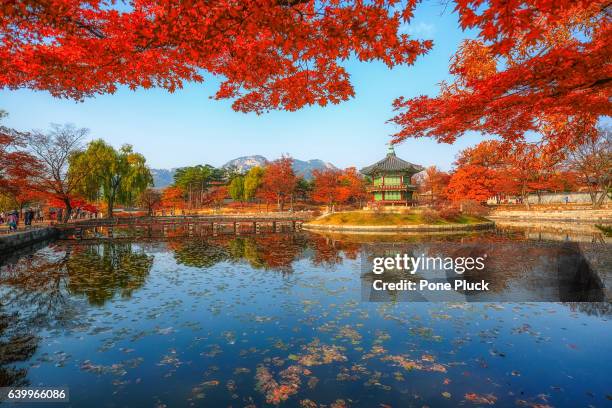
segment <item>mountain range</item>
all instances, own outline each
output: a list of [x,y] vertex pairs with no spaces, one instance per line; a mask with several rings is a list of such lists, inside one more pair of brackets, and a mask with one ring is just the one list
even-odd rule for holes
[[[305,161],[294,159],[293,164],[293,169],[296,174],[303,177],[308,180],[312,179],[312,173],[314,170],[333,169],[337,169],[333,164],[317,159],[313,159]],[[258,166],[263,166],[269,162],[268,159],[260,155],[251,155],[249,156],[244,156],[233,159],[224,164],[222,168],[226,169],[233,168],[240,173],[245,173],[253,167]],[[173,178],[177,168],[170,169],[151,169],[154,181],[155,188],[163,188],[173,184]]]

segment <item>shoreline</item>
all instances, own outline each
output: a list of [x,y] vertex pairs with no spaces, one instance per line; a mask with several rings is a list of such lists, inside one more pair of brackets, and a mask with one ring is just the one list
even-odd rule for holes
[[301,226],[304,230],[323,231],[329,231],[333,232],[338,231],[348,233],[386,233],[409,232],[437,232],[470,231],[491,229],[495,227],[495,223],[491,221],[489,222],[484,222],[468,224],[456,224],[430,225],[426,224],[406,225],[375,226],[333,225],[322,225],[309,223],[305,223]]
[[59,237],[59,231],[53,227],[36,227],[27,230],[23,230],[0,236],[0,252],[4,253],[8,251],[13,251],[30,246],[36,243]]

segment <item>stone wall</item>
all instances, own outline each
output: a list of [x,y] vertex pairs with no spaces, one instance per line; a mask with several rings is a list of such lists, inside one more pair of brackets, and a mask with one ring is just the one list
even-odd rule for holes
[[[540,195],[540,202],[536,193],[529,194],[528,199],[529,203],[534,204],[566,204],[566,197],[567,199],[567,203],[572,204],[590,204],[592,203],[590,195],[588,192],[571,192],[565,193],[545,192]],[[487,201],[488,204],[494,205],[497,203],[494,197]],[[517,203],[517,198],[511,198],[507,200],[510,203]],[[608,203],[611,201],[609,197],[605,196],[603,203]]]
[[496,220],[513,220],[517,221],[521,220],[532,221],[555,221],[578,222],[588,222],[606,224],[612,223],[612,209],[600,209],[596,210],[590,209],[554,210],[512,210],[496,209],[487,217]]
[[8,254],[17,249],[42,241],[54,238],[58,235],[58,231],[55,228],[47,227],[45,228],[34,228],[29,230],[17,232],[0,236],[0,255]]

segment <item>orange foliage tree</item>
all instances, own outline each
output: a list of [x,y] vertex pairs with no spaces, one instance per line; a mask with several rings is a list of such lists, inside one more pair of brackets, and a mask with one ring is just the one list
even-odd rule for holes
[[165,209],[173,211],[179,209],[184,209],[186,205],[184,195],[184,191],[179,187],[172,186],[164,189],[162,193],[161,202],[161,206]]
[[497,174],[496,170],[490,169],[483,166],[469,164],[458,168],[451,176],[445,193],[448,198],[453,201],[473,200],[479,202],[485,202],[497,193],[496,187],[497,185]]
[[267,164],[262,178],[261,185],[257,192],[257,196],[262,199],[267,203],[276,201],[278,210],[283,211],[285,203],[292,198],[295,191],[298,179],[292,169],[293,159],[287,157],[283,157]]
[[359,173],[355,167],[351,167],[344,170],[341,177],[341,182],[348,188],[349,194],[348,200],[355,202],[359,207],[362,207],[364,202],[368,197],[366,189],[366,181],[364,177]]
[[317,170],[319,169],[313,171],[313,189],[311,197],[315,202],[322,203],[327,206],[329,211],[334,211],[335,205],[343,203],[350,197],[350,190],[347,184],[343,183],[343,173],[341,170],[333,169],[329,169]]
[[[0,125],[0,193],[21,194],[18,192],[24,190],[30,179],[40,168],[39,163],[35,157],[25,151],[27,134],[15,130],[4,126]],[[0,109],[0,121],[8,114]]]
[[313,171],[313,190],[310,197],[316,202],[325,204],[330,211],[334,211],[336,205],[352,201],[361,206],[363,202],[367,197],[365,186],[366,182],[359,174],[355,168],[351,167],[344,170],[330,169],[317,170]]
[[211,205],[216,208],[220,208],[225,200],[229,195],[228,186],[220,186],[212,189],[207,194],[204,199],[204,202]]
[[421,194],[429,195],[431,203],[434,203],[444,198],[444,195],[446,188],[450,181],[450,175],[446,172],[441,171],[435,166],[430,166],[422,173],[418,174],[418,187]]
[[456,162],[457,168],[452,175],[447,191],[451,200],[461,200],[465,194],[465,199],[472,199],[483,202],[496,195],[498,202],[501,195],[517,195],[529,207],[528,195],[535,192],[540,203],[542,192],[564,190],[572,187],[572,179],[561,166],[564,156],[563,152],[556,152],[543,149],[538,144],[517,143],[507,151],[501,141],[484,141],[473,147],[465,149],[460,153]]
[[49,91],[52,95],[79,99],[99,93],[114,93],[118,85],[147,88],[157,86],[173,91],[182,86],[184,81],[204,81],[202,73],[225,77],[214,97],[234,99],[233,108],[240,111],[261,111],[272,109],[294,110],[306,105],[336,103],[350,98],[354,93],[348,74],[340,64],[353,56],[362,61],[378,60],[390,67],[412,63],[432,46],[431,41],[413,40],[399,28],[410,19],[417,1],[409,0],[403,10],[401,0],[383,0],[374,2],[322,0],[318,1],[297,0],[222,1],[140,0],[127,2],[130,7],[121,7],[112,0],[19,0],[0,3],[0,30],[3,36],[0,46],[0,86],[15,89],[24,87]]
[[598,118],[612,114],[612,106],[609,102],[611,79],[610,56],[612,52],[612,24],[609,17],[609,2],[605,0],[505,1],[456,0],[456,6],[463,29],[476,29],[478,39],[464,41],[451,62],[450,71],[454,76],[454,83],[442,83],[439,95],[435,97],[421,96],[409,99],[400,98],[393,103],[398,114],[391,120],[402,128],[393,139],[398,142],[410,137],[431,137],[440,142],[452,143],[458,137],[472,131],[498,135],[508,144],[521,143],[530,132],[536,132],[547,149],[554,151],[578,145],[594,134]]

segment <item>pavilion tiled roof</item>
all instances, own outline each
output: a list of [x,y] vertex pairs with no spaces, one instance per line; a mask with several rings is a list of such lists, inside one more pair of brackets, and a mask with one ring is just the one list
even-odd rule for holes
[[384,159],[381,160],[372,165],[365,167],[359,171],[366,175],[371,175],[382,172],[392,172],[396,171],[403,172],[409,172],[415,174],[425,169],[422,166],[408,162],[397,157],[392,147],[390,147],[389,152]]

